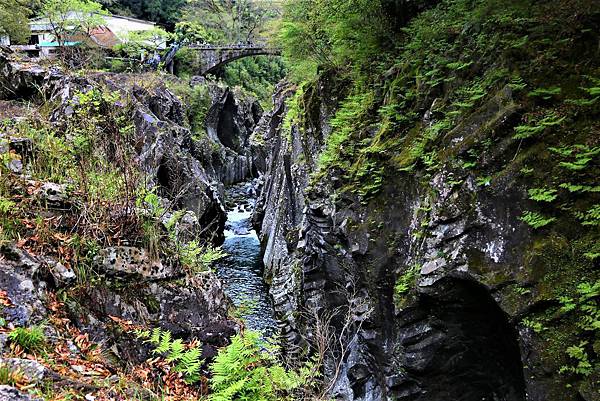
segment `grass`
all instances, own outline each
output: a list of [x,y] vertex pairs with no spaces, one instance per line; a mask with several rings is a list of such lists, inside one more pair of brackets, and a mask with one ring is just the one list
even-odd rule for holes
[[35,353],[44,351],[46,343],[46,338],[43,325],[35,325],[28,328],[20,327],[15,328],[9,333],[8,338],[12,343],[18,345],[26,352],[31,353]]
[[3,385],[14,386],[24,382],[25,378],[23,374],[20,370],[13,370],[10,366],[4,365],[0,365],[0,384]]

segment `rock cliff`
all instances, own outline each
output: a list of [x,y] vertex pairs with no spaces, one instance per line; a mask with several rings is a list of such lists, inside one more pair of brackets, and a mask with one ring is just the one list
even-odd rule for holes
[[[265,180],[254,217],[265,251],[265,273],[290,354],[319,353],[325,354],[325,372],[331,393],[339,400],[532,400],[599,400],[594,371],[569,377],[570,351],[564,349],[587,333],[573,329],[571,317],[565,317],[564,299],[575,299],[598,269],[598,259],[585,251],[596,247],[597,229],[563,214],[548,221],[560,222],[553,228],[541,228],[527,218],[529,210],[540,203],[530,185],[541,178],[554,183],[561,179],[545,170],[559,171],[551,155],[560,140],[564,149],[591,149],[588,172],[597,171],[598,129],[591,121],[599,108],[569,117],[580,122],[578,136],[547,136],[542,145],[516,139],[521,117],[534,107],[516,86],[500,83],[494,86],[476,107],[458,115],[442,136],[435,137],[433,156],[411,146],[419,130],[436,129],[442,106],[451,96],[452,84],[431,91],[424,85],[418,93],[414,124],[398,146],[377,136],[387,128],[381,119],[365,117],[371,123],[334,149],[326,143],[332,131],[331,122],[345,95],[344,83],[334,76],[325,74],[314,84],[302,87],[300,117],[290,117],[290,98],[298,88],[283,83],[274,99],[274,109],[264,115],[253,136]],[[322,170],[324,152],[339,152],[340,162]],[[483,77],[499,66],[482,64],[468,73]],[[388,86],[393,79],[402,80],[402,72],[392,69],[381,80]],[[353,183],[351,169],[370,169]],[[328,347],[322,349],[324,327],[329,327]],[[593,204],[598,198],[591,194],[585,204]],[[415,165],[411,151],[423,159]],[[362,143],[374,143],[371,148],[361,149]],[[565,202],[563,212],[575,204]]]

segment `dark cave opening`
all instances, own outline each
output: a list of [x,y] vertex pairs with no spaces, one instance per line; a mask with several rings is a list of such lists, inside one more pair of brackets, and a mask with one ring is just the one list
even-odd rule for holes
[[220,114],[217,129],[217,135],[221,143],[225,146],[237,152],[241,151],[240,145],[240,132],[234,120],[237,110],[234,98],[231,94],[228,94]]
[[[427,319],[431,331],[425,338],[413,344],[406,344],[405,348],[415,357],[421,357],[425,362],[414,376],[424,391],[418,400],[489,401],[525,401],[525,385],[517,333],[504,313],[484,286],[468,280],[448,278],[437,283],[434,291],[421,297],[419,305]],[[435,340],[427,343],[427,338]]]

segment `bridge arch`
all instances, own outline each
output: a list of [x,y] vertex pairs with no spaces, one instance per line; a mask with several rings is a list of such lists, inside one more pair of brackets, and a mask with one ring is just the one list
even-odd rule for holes
[[246,57],[262,55],[281,55],[281,51],[275,48],[253,44],[247,44],[243,45],[226,45],[222,46],[206,45],[194,45],[188,47],[198,52],[199,63],[201,68],[197,75],[205,76],[214,72],[223,66],[233,61]]

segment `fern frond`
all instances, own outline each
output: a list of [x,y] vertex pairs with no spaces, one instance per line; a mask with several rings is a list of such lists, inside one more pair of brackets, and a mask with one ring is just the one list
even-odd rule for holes
[[170,363],[180,360],[183,355],[185,348],[185,347],[182,340],[180,339],[176,339],[176,340],[172,342],[170,347],[170,351],[167,357],[166,356],[166,361]]
[[153,352],[157,354],[164,354],[168,353],[171,349],[172,340],[171,339],[171,333],[168,331],[163,331],[161,336],[160,341],[156,348]]

